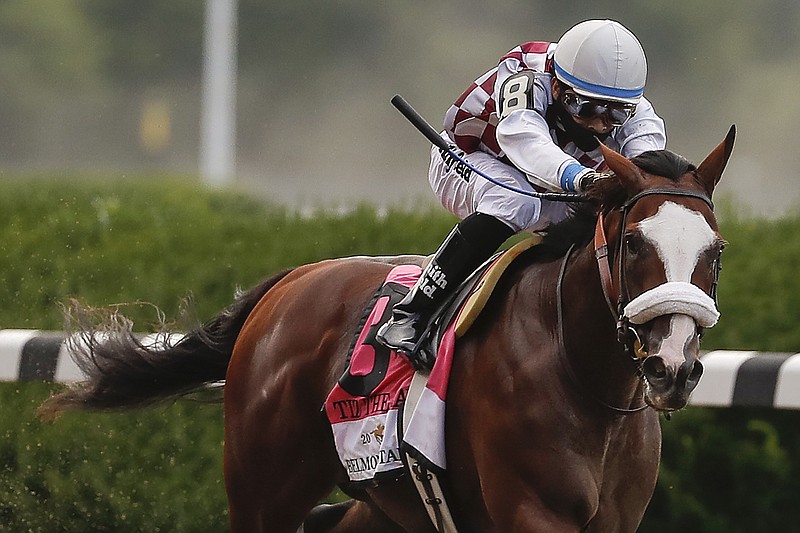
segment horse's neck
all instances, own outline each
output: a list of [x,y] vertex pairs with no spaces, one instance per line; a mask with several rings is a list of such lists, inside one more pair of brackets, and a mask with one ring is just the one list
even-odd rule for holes
[[563,280],[561,280],[561,302],[563,310],[563,327],[573,327],[572,335],[565,331],[565,347],[574,349],[576,342],[581,340],[584,335],[590,335],[595,342],[596,349],[605,352],[620,349],[616,339],[616,325],[614,315],[605,298],[597,263],[592,248],[588,246],[573,252],[566,267]]
[[563,356],[581,386],[590,388],[588,393],[597,397],[604,402],[622,408],[634,407],[641,404],[641,396],[636,393],[641,384],[635,372],[635,367],[623,347],[617,340],[615,317],[605,299],[593,247],[587,246],[574,252],[567,266],[561,288],[562,302],[561,330],[563,334]]

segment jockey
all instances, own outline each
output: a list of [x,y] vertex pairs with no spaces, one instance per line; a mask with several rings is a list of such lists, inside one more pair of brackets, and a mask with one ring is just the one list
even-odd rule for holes
[[[629,158],[646,151],[666,148],[665,124],[643,95],[647,70],[645,54],[637,38],[620,23],[609,20],[587,20],[568,30],[557,43],[529,42],[517,46],[500,59],[499,64],[478,78],[446,112],[442,137],[472,166],[501,182],[522,190],[585,192],[594,181],[604,176],[605,165],[599,145],[600,141]],[[387,347],[406,354],[417,368],[432,365],[431,356],[419,352],[419,341],[432,314],[454,290],[508,238],[521,231],[539,231],[567,216],[568,204],[529,197],[500,187],[456,164],[433,147],[428,180],[444,207],[461,219],[436,252],[414,287],[393,309],[391,320],[380,329],[376,338]]]

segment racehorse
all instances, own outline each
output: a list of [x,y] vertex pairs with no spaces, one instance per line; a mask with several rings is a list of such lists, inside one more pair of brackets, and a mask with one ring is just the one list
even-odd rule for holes
[[[659,414],[684,407],[703,370],[699,355],[701,331],[717,322],[715,292],[723,243],[710,198],[732,151],[734,127],[698,167],[668,151],[649,152],[630,160],[603,146],[603,154],[612,176],[596,183],[572,218],[552,228],[543,242],[522,254],[504,274],[474,326],[457,342],[446,406],[447,472],[443,481],[452,513],[460,531],[635,532],[654,490],[660,458]],[[232,305],[173,346],[146,347],[129,331],[89,345],[79,362],[87,374],[86,381],[51,397],[40,409],[44,417],[70,409],[96,410],[135,407],[178,396],[224,378],[224,473],[232,532],[354,531],[435,531],[407,475],[353,493],[354,499],[337,505],[314,506],[347,476],[334,449],[331,429],[320,409],[328,393],[343,373],[345,357],[363,311],[396,259],[354,257],[309,264],[278,274],[238,297]]]

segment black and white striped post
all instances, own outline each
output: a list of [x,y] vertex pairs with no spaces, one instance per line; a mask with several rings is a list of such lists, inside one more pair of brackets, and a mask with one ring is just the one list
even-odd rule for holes
[[702,358],[704,373],[690,400],[690,405],[721,407],[739,406],[756,407],[770,407],[778,409],[800,409],[800,353],[774,353],[768,352],[719,350],[706,353]]
[[65,333],[31,330],[4,329],[0,331],[0,381],[42,381],[66,383],[79,380],[84,376],[69,354]]
[[[83,380],[83,372],[75,363],[70,353],[73,342],[67,342],[67,335],[63,332],[20,329],[0,329],[0,382],[17,382],[34,381],[68,383]],[[166,341],[173,345],[182,337],[178,333],[166,335],[141,335],[141,342],[146,345]],[[82,342],[78,338],[75,342]]]

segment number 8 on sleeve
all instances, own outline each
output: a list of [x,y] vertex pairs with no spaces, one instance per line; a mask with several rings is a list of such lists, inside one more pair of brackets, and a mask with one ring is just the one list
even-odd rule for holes
[[534,72],[530,71],[523,71],[511,76],[503,82],[500,91],[497,114],[500,119],[504,118],[514,111],[520,109],[533,109],[534,101],[533,95],[535,76]]

